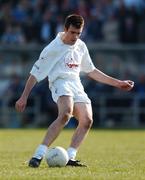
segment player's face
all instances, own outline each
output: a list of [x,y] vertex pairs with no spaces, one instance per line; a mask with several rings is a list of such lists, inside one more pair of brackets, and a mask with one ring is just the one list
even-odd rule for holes
[[70,25],[70,26],[67,30],[66,28],[64,29],[65,33],[64,37],[63,41],[64,39],[64,43],[72,45],[75,44],[75,43],[80,36],[82,32],[83,28],[82,26],[80,29],[75,28],[74,26]]

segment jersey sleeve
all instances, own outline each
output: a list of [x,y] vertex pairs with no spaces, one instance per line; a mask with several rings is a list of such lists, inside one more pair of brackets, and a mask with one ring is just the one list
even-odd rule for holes
[[42,51],[42,52],[39,57],[39,58],[34,64],[30,72],[30,74],[34,76],[37,80],[37,82],[38,82],[46,78],[48,75],[50,63],[49,58],[50,58],[50,54],[48,50],[47,54],[46,51]]
[[85,44],[84,45],[84,52],[82,58],[81,67],[81,71],[85,72],[86,73],[92,72],[95,68],[95,67],[90,56],[87,48]]

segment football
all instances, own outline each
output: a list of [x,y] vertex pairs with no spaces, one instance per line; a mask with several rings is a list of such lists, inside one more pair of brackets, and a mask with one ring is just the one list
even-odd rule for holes
[[63,148],[59,146],[56,147],[52,148],[50,148],[48,149],[45,157],[47,163],[49,167],[62,167],[66,166],[67,163],[69,159],[67,151]]

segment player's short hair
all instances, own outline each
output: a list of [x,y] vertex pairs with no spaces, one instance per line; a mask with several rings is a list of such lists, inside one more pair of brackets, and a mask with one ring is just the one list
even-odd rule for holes
[[64,25],[67,30],[70,26],[71,25],[78,29],[80,29],[84,24],[84,18],[81,16],[76,14],[72,14],[68,16],[65,18],[65,21]]

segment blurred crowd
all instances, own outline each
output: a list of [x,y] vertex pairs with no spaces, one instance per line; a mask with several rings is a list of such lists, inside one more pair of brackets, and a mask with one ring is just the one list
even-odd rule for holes
[[54,38],[58,31],[63,31],[64,18],[68,15],[72,13],[77,13],[83,16],[86,23],[84,31],[82,35],[82,39],[88,42],[110,42],[133,43],[140,43],[145,42],[145,37],[144,33],[145,29],[145,0],[78,0],[16,0],[0,0],[0,43],[17,43],[21,44],[30,43],[47,43]]

